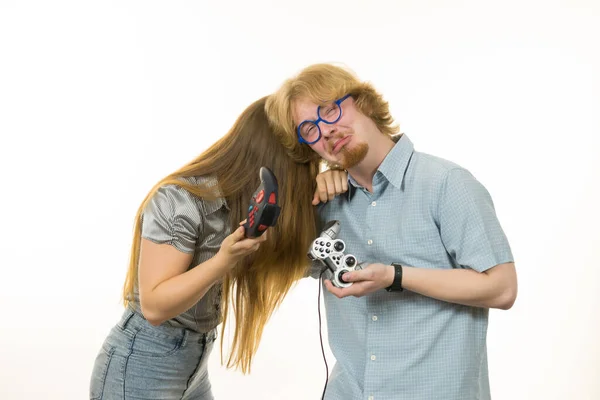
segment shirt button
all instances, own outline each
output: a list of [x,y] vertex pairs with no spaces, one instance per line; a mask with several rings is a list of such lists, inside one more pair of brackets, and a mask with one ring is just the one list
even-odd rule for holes
[[371,355],[371,360],[374,361],[376,360],[376,356],[375,355]]
[[372,245],[373,241],[371,240],[369,240],[367,241],[368,245]]
[[373,317],[372,315],[372,320],[375,321],[379,320],[378,319],[378,317],[374,315]]
[[374,207],[376,206],[376,201],[374,201],[370,204]]

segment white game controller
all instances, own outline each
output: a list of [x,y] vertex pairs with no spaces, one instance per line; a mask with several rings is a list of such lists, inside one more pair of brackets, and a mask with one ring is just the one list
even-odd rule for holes
[[360,269],[360,267],[355,256],[350,254],[344,254],[346,246],[343,240],[336,238],[340,230],[340,223],[336,219],[327,223],[323,229],[319,237],[314,240],[308,253],[308,257],[312,260],[319,261],[329,268],[333,275],[331,280],[334,286],[341,288],[349,287],[353,283],[344,281],[342,277],[345,273]]

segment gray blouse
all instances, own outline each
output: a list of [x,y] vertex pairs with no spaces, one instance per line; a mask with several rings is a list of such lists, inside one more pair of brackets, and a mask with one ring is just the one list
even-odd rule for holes
[[[193,254],[193,259],[188,270],[208,260],[217,253],[223,240],[230,234],[230,230],[228,217],[229,209],[224,199],[220,198],[214,201],[205,200],[194,196],[184,189],[176,185],[167,185],[160,188],[151,199],[142,214],[142,237],[158,244],[168,244],[185,253]],[[177,327],[184,327],[197,332],[205,333],[217,327],[221,320],[220,304],[221,290],[221,281],[211,287],[205,295],[190,309],[166,322],[166,324]],[[185,178],[188,183],[216,185],[216,178],[193,177],[195,178]],[[139,311],[139,292],[136,284],[133,306]]]

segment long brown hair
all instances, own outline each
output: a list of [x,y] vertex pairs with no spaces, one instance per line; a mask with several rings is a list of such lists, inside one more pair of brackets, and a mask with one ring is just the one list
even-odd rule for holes
[[348,69],[337,65],[321,63],[308,66],[303,69],[295,76],[286,80],[281,86],[267,101],[266,108],[268,116],[282,142],[293,158],[300,162],[313,162],[319,159],[319,155],[308,146],[298,143],[296,129],[292,115],[292,108],[294,100],[301,98],[305,98],[321,106],[349,94],[353,97],[357,108],[362,113],[373,120],[382,133],[393,136],[399,132],[399,128],[395,123],[389,111],[389,105],[371,83],[360,81],[355,74]]
[[[229,308],[232,307],[236,324],[227,367],[241,368],[243,373],[249,373],[252,359],[258,348],[264,327],[274,310],[279,306],[294,282],[305,276],[309,264],[306,253],[316,234],[315,211],[311,203],[318,167],[315,163],[297,163],[290,157],[271,129],[264,110],[266,96],[248,107],[239,117],[229,132],[194,160],[158,182],[150,191],[137,211],[129,267],[123,291],[123,299],[126,307],[132,296],[137,279],[141,232],[141,216],[145,207],[158,188],[171,184],[179,185],[194,195],[206,199],[224,197],[230,210],[229,223],[233,232],[246,217],[251,196],[260,183],[259,170],[262,165],[270,168],[278,179],[281,211],[276,226],[269,229],[267,240],[257,252],[239,262],[223,279],[221,345],[222,351],[225,327],[229,319]],[[179,179],[194,176],[212,176],[217,178],[218,187],[206,187],[193,185]]]

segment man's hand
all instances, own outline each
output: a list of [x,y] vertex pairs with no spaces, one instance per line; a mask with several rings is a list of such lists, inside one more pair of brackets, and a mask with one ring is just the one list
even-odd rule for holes
[[330,200],[331,200],[336,196],[347,191],[348,189],[347,172],[343,170],[331,169],[318,174],[316,178],[317,184],[312,203],[313,205],[317,205],[321,202],[325,203]]
[[330,280],[325,280],[325,285],[327,290],[339,298],[350,296],[361,297],[378,290],[389,287],[393,282],[395,271],[393,266],[377,263],[373,264],[369,264],[365,269],[350,272],[343,275],[343,280],[347,282],[353,282],[352,286],[345,288],[338,288],[333,285]]

